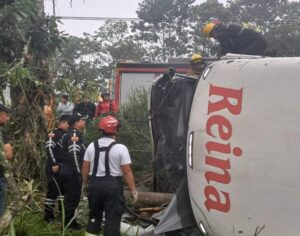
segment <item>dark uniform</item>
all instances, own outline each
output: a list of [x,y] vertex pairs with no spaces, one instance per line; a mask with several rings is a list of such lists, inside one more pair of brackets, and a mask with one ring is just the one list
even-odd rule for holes
[[[220,42],[221,50],[219,54],[224,55],[227,53],[231,53],[251,55],[263,55],[265,50],[267,46],[267,43],[263,36],[258,32],[248,29],[244,28],[239,25],[232,24],[226,27],[222,26],[220,28],[220,33],[218,38],[215,38]],[[216,29],[218,31],[218,25]]]
[[63,190],[59,176],[59,173],[52,173],[52,167],[57,165],[61,167],[62,153],[62,140],[64,133],[65,133],[63,129],[57,128],[47,135],[50,137],[46,143],[46,149],[48,160],[47,159],[46,173],[48,181],[48,190],[46,194],[45,204],[45,220],[49,222],[49,223],[54,220],[54,213],[55,203],[58,197],[63,197]]
[[93,119],[95,116],[96,105],[90,101],[86,103],[82,102],[78,104],[75,105],[74,109],[74,113],[77,112],[81,114],[83,116],[87,116],[90,118],[88,119]]
[[[95,152],[95,156],[93,170],[88,188],[88,196],[90,212],[89,215],[89,219],[87,227],[87,232],[94,233],[98,233],[100,225],[101,225],[103,212],[105,212],[105,219],[104,236],[118,236],[120,231],[120,222],[122,213],[124,213],[124,204],[123,187],[122,176],[111,176],[110,172],[109,157],[109,152],[112,146],[118,143],[113,142],[107,147],[99,147],[98,141],[95,141],[94,144]],[[105,176],[101,177],[97,177],[96,174],[98,169],[99,161],[99,156],[100,152],[105,152]]]
[[69,128],[65,136],[64,134],[62,145],[63,147],[63,154],[61,162],[62,162],[60,173],[62,184],[64,191],[64,196],[65,218],[65,224],[67,225],[68,223],[74,216],[75,211],[79,203],[81,194],[82,182],[81,170],[84,154],[86,148],[84,144],[81,132],[73,128]]

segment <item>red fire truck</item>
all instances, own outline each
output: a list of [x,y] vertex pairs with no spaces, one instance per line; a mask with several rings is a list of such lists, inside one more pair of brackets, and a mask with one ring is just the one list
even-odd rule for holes
[[169,73],[170,68],[174,68],[177,73],[186,74],[189,69],[189,62],[183,63],[118,63],[116,67],[114,82],[113,81],[114,86],[113,93],[115,101],[118,106],[122,105],[127,102],[130,96],[135,89],[143,88],[149,91],[151,87],[153,82],[156,78],[164,73]]

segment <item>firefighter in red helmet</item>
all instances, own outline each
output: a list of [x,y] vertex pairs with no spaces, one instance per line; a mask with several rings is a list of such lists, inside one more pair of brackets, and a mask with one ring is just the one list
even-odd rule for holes
[[133,200],[137,201],[138,195],[135,186],[134,176],[130,167],[131,159],[128,150],[126,146],[115,141],[119,130],[119,122],[114,116],[106,116],[100,120],[98,126],[103,135],[103,137],[91,143],[88,147],[85,153],[82,171],[84,189],[87,188],[87,194],[89,201],[89,219],[87,224],[86,235],[91,236],[95,236],[99,234],[102,221],[103,213],[105,213],[105,224],[103,232],[105,236],[109,236],[120,235],[120,230],[121,216],[124,212],[124,205],[123,184],[122,179],[123,177],[132,194]]

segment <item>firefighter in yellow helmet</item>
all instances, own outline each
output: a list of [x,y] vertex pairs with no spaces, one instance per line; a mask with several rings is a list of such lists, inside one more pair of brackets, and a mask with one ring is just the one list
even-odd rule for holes
[[194,75],[198,77],[202,72],[204,69],[206,65],[205,61],[201,54],[197,53],[193,54],[190,60],[190,64],[192,68],[192,73],[191,71],[190,75]]
[[207,24],[203,27],[202,31],[205,37],[210,37],[216,39],[220,44],[221,49],[219,55],[224,55],[227,53],[231,53],[251,55],[264,55],[264,52],[267,46],[267,43],[264,37],[258,32],[245,28],[240,25],[236,24],[225,25],[221,23],[216,23],[212,22]]

